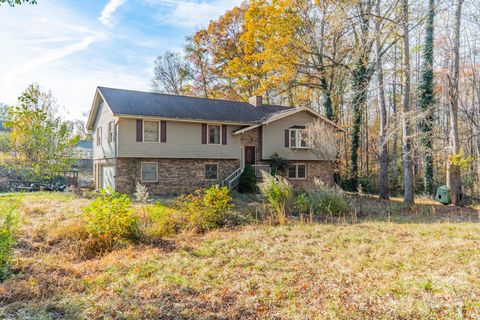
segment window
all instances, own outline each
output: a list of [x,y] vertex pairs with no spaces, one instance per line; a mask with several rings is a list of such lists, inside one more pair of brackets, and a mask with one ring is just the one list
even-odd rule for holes
[[96,131],[96,145],[99,146],[101,145],[102,141],[102,128],[100,127],[98,127]]
[[220,144],[220,126],[218,125],[208,125],[208,144]]
[[141,165],[141,181],[144,182],[157,182],[158,180],[158,163],[154,162],[142,162]]
[[288,178],[295,179],[305,179],[306,177],[306,165],[304,164],[293,164],[288,166]]
[[289,129],[290,135],[290,148],[309,148],[308,142],[307,140],[308,136],[306,130],[304,129]]
[[159,140],[159,122],[157,121],[144,121],[144,134],[143,141],[146,142],[158,142]]
[[218,164],[205,164],[205,179],[210,180],[217,180],[218,178]]
[[109,121],[108,128],[108,141],[110,144],[113,140],[113,132],[114,124],[112,120],[110,123]]

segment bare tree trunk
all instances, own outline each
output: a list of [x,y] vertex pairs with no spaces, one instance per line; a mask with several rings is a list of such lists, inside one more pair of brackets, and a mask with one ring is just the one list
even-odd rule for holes
[[[397,74],[395,71],[393,75],[392,96],[392,102],[393,124],[393,134],[392,157],[391,163],[392,167],[392,179],[394,182],[394,188],[397,188],[398,178],[399,173],[398,172],[398,123],[397,100],[397,91],[396,93],[397,85]],[[394,51],[394,66],[393,70],[397,70],[397,47],[395,44]]]
[[404,178],[404,203],[408,205],[414,204],[413,183],[412,157],[411,150],[410,114],[409,115],[410,107],[411,72],[410,62],[409,29],[409,19],[408,6],[409,8],[408,0],[402,0],[402,16],[403,38],[403,48],[404,52],[403,57],[404,85],[404,89],[402,101],[402,128],[403,140]]
[[[460,48],[460,34],[462,7],[464,0],[458,0],[456,8],[455,17],[454,43],[453,54],[453,74],[450,78],[449,102],[450,122],[450,155],[458,155],[460,151],[458,128],[458,87],[459,87],[458,83],[460,64],[459,52]],[[450,160],[449,163],[449,186],[453,205],[463,205],[462,185],[460,168],[459,164]]]
[[377,18],[375,27],[376,29],[376,63],[378,87],[378,99],[380,118],[380,126],[379,130],[380,142],[380,162],[379,185],[379,197],[382,199],[389,199],[388,182],[388,148],[386,134],[387,136],[387,110],[386,106],[384,84],[382,58],[381,54],[382,48],[380,37],[381,12],[380,7],[381,0],[377,0],[376,5],[376,12]]

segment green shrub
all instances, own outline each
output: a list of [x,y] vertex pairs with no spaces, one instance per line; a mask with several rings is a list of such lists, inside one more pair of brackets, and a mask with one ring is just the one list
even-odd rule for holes
[[349,213],[351,209],[350,203],[341,189],[337,187],[327,187],[322,183],[317,180],[316,185],[317,187],[315,191],[309,193],[308,196],[310,204],[316,214],[327,214],[336,216]]
[[178,209],[184,212],[187,216],[188,228],[203,232],[212,229],[220,227],[224,225],[226,221],[226,216],[228,211],[233,208],[232,199],[229,194],[228,188],[224,187],[213,186],[206,189],[197,190],[195,193],[177,198],[175,203]]
[[0,206],[0,281],[4,280],[9,276],[10,272],[10,266],[13,255],[13,246],[15,243],[15,235],[17,228],[18,220],[17,203],[10,201],[4,201]]
[[12,150],[10,141],[9,134],[8,132],[0,132],[0,152],[9,152]]
[[256,178],[255,171],[251,165],[246,165],[239,179],[239,183],[238,190],[241,193],[253,193],[255,192],[256,184],[257,183]]
[[106,248],[112,248],[115,243],[130,240],[138,236],[137,220],[133,214],[132,203],[131,199],[126,195],[120,194],[116,192],[112,192],[110,188],[106,190],[101,190],[99,196],[83,209],[85,216],[87,229],[89,236],[96,239],[105,244]]
[[293,194],[291,185],[288,180],[280,176],[274,176],[262,170],[262,182],[258,184],[259,189],[273,210],[279,223],[283,224],[286,219],[286,214],[285,210],[288,203],[291,199]]
[[147,212],[148,220],[143,228],[142,232],[147,239],[152,240],[159,238],[173,236],[182,230],[188,223],[184,214],[181,213],[172,208],[164,206],[160,202],[153,205],[148,205],[146,210]]
[[288,160],[282,157],[281,157],[276,153],[275,153],[270,157],[269,161],[271,168],[271,175],[275,176],[277,172],[281,172],[285,170],[288,164]]

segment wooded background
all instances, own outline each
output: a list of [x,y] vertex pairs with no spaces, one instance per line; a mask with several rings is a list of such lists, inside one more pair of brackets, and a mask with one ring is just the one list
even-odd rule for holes
[[312,107],[347,130],[345,147],[339,157],[343,188],[378,193],[383,199],[393,194],[403,194],[407,203],[413,203],[414,194],[433,194],[438,186],[446,184],[450,187],[453,203],[463,203],[463,194],[479,197],[480,151],[480,81],[480,3],[472,0],[377,0],[337,1],[253,0],[232,9],[187,39],[183,53],[165,51],[155,62],[153,88],[159,92],[246,101],[252,95],[263,95],[266,103]]

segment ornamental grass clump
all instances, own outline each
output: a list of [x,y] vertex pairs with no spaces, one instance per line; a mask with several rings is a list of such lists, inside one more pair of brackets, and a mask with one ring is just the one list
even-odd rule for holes
[[0,282],[4,280],[9,277],[10,273],[10,267],[13,256],[13,247],[15,243],[15,234],[17,230],[18,222],[18,218],[17,203],[9,201],[0,204]]
[[292,198],[293,194],[292,187],[288,180],[286,178],[279,176],[273,176],[267,172],[262,171],[262,182],[258,184],[260,191],[265,198],[268,204],[271,208],[277,221],[281,224],[285,223],[286,219],[286,209],[288,204]]
[[343,190],[338,187],[329,187],[327,186],[319,180],[315,178],[315,190],[309,193],[308,196],[310,204],[315,214],[320,215],[324,215],[339,216],[347,214],[351,211],[351,206],[349,201],[343,191]]
[[114,192],[110,189],[100,190],[100,195],[83,209],[85,217],[87,231],[90,237],[102,244],[104,249],[111,249],[117,244],[135,239],[139,235],[136,217],[133,215],[132,200],[126,195]]

